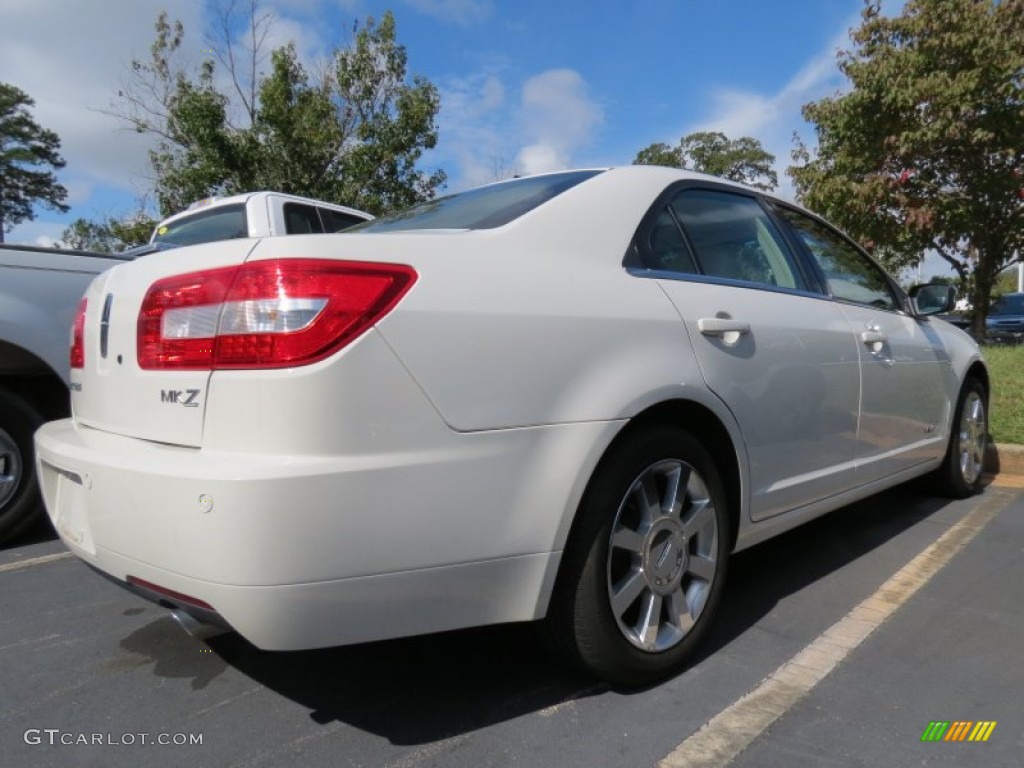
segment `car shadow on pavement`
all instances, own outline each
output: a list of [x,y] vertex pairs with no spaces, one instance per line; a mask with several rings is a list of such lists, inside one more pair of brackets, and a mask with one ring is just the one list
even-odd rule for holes
[[[339,721],[384,738],[396,745],[419,745],[459,735],[608,691],[610,687],[565,666],[548,654],[530,625],[505,625],[324,650],[297,652],[262,652],[234,633],[208,639],[207,644],[224,662],[260,684],[308,709],[315,723]],[[734,557],[721,610],[691,665],[696,665],[750,629],[787,596],[848,565],[949,504],[929,497],[911,486],[894,490],[839,510]]]
[[[923,481],[917,481],[882,493],[834,511],[733,556],[719,613],[694,659],[695,664],[727,645],[772,611],[779,601],[853,562],[949,505],[951,500],[923,494]],[[879,574],[881,582],[893,574]]]
[[384,737],[395,745],[417,745],[459,735],[607,690],[607,686],[563,666],[548,656],[529,624],[480,628],[391,641],[315,651],[270,653],[260,651],[234,633],[207,640],[211,648],[232,666],[263,685],[309,709],[311,718],[322,725],[336,720]]
[[0,551],[28,546],[57,539],[57,534],[49,519],[45,514],[41,514],[29,527],[10,540],[0,545]]

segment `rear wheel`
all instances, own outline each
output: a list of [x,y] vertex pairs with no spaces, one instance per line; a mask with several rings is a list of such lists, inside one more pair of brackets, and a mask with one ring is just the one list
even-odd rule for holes
[[965,381],[959,397],[952,424],[951,435],[944,462],[936,472],[935,477],[941,494],[957,498],[964,498],[979,492],[981,485],[988,440],[987,395],[985,388],[977,379],[970,378]]
[[589,486],[579,513],[580,517],[566,551],[547,626],[552,638],[588,669],[615,684],[627,686],[650,684],[676,671],[698,643],[717,606],[725,576],[729,536],[725,495],[712,458],[692,436],[682,430],[660,427],[630,437],[603,460]]
[[34,464],[33,433],[44,421],[43,416],[31,403],[5,390],[0,390],[0,544],[12,538],[27,528],[38,519],[42,509]]

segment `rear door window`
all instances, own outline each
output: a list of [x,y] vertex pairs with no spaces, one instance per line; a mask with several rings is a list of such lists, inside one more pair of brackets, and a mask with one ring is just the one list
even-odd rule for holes
[[805,290],[805,283],[795,259],[767,213],[755,198],[729,192],[700,189],[685,189],[673,197],[669,207],[682,226],[695,255],[700,270],[704,275],[787,289]]

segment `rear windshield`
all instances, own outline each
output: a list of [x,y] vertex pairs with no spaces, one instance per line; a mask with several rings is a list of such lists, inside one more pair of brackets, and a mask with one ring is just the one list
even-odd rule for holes
[[197,212],[159,227],[152,242],[180,245],[190,245],[221,240],[248,237],[248,230],[244,203],[238,203]]
[[380,218],[354,228],[349,231],[372,232],[433,229],[488,229],[504,225],[580,183],[600,173],[599,170],[556,173],[510,180],[450,195],[420,204],[405,211]]
[[1024,293],[1005,294],[994,302],[989,315],[1020,315],[1024,314]]

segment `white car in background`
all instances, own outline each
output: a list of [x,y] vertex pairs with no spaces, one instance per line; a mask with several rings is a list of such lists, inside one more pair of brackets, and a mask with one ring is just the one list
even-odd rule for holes
[[143,595],[201,620],[228,625],[260,648],[287,650],[348,644],[491,623],[540,620],[556,645],[598,675],[623,686],[647,683],[676,671],[705,631],[721,599],[728,555],[836,508],[927,472],[941,491],[961,497],[979,490],[987,430],[988,373],[978,347],[967,335],[926,315],[950,310],[954,298],[946,286],[926,286],[911,299],[854,243],[813,215],[763,193],[706,176],[662,168],[636,167],[558,173],[512,180],[446,197],[340,235],[225,241],[157,255],[107,271],[92,284],[73,333],[73,418],[45,425],[37,434],[38,468],[47,509],[67,546],[90,565]]

